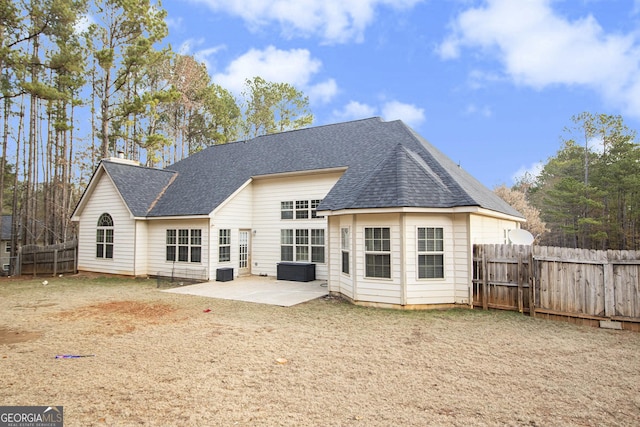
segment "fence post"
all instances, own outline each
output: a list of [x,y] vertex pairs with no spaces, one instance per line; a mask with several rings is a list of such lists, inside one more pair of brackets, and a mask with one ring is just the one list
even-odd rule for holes
[[486,245],[482,245],[480,248],[482,252],[482,270],[483,300],[483,310],[488,310],[488,300],[489,296],[488,287],[488,277],[487,266],[488,264],[486,256]]
[[522,278],[523,272],[522,252],[519,251],[518,254],[517,275],[518,279],[518,311],[522,314],[524,310],[523,291],[523,282]]
[[529,314],[531,317],[535,317],[535,300],[536,290],[535,292],[536,279],[535,277],[536,275],[534,267],[533,247],[530,247],[529,264],[528,272],[529,288]]
[[58,255],[58,249],[54,249],[53,258],[53,276],[54,278],[57,274]]
[[603,279],[605,311],[605,317],[611,317],[615,315],[615,304],[614,287],[614,283],[613,264],[607,261],[603,264]]

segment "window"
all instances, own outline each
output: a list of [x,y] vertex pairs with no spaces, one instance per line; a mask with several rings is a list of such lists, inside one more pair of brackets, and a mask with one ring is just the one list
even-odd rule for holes
[[104,212],[99,218],[97,226],[96,243],[96,258],[113,259],[114,233],[112,216]]
[[9,241],[8,240],[5,244],[5,251],[6,253],[10,253],[11,251],[11,242]]
[[418,278],[444,278],[444,247],[443,228],[433,227],[421,228],[418,228]]
[[350,237],[349,228],[341,228],[341,248],[342,258],[341,263],[342,273],[350,274]]
[[296,242],[295,240],[296,246],[295,250],[296,256],[296,261],[309,261],[309,230],[301,229],[296,231]]
[[293,201],[283,201],[285,202],[281,202],[281,219],[293,219]]
[[8,272],[10,268],[10,264],[3,264],[3,270],[6,272]]
[[322,201],[321,199],[315,199],[311,200],[284,201],[281,201],[281,219],[287,220],[290,219],[294,219],[298,220],[322,218],[322,216],[318,216],[316,210]]
[[201,229],[168,229],[166,232],[166,260],[171,261],[201,263],[202,233]]
[[325,263],[325,229],[283,229],[281,232],[281,261],[289,261]]
[[166,261],[176,261],[176,230],[175,229],[171,230],[166,230]]
[[324,229],[311,229],[311,262],[320,263],[325,263],[325,242]]
[[308,219],[309,217],[309,201],[305,200],[301,201],[297,201],[295,202],[296,206],[295,218],[298,219]]
[[201,261],[202,234],[200,229],[192,229],[191,232],[190,262],[195,263],[200,263]]
[[231,229],[219,229],[219,262],[227,262],[231,260],[231,235],[230,237]]
[[283,229],[281,232],[281,261],[293,261],[293,230],[287,229]]
[[318,216],[317,213],[317,208],[321,202],[323,200],[317,199],[313,200],[312,199],[310,203],[311,209],[311,217],[314,218],[322,218],[322,216]]
[[379,227],[377,228],[365,228],[365,276],[373,278],[391,278],[391,266],[390,233],[390,228],[386,227]]

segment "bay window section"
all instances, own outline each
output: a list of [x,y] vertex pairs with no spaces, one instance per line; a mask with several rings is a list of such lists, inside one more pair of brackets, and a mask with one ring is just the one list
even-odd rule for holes
[[391,278],[391,251],[390,228],[386,227],[367,227],[365,230],[365,276],[372,278]]
[[425,278],[429,279],[440,278],[444,278],[444,245],[443,228],[437,227],[420,227],[418,230],[417,243],[418,241],[418,278]]

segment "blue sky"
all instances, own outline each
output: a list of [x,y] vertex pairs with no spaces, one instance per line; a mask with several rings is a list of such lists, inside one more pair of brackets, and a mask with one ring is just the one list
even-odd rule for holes
[[191,54],[206,64],[214,82],[238,94],[246,78],[260,76],[268,80],[290,82],[309,96],[316,126],[378,115],[386,120],[401,119],[488,187],[511,183],[525,171],[531,171],[556,153],[572,116],[583,112],[620,114],[631,129],[640,130],[640,0],[220,0],[165,0],[162,4],[168,13],[169,43],[180,53]]

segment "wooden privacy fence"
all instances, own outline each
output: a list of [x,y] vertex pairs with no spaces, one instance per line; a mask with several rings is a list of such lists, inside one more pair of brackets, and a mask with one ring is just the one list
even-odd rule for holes
[[507,245],[473,245],[473,306],[518,311],[532,316],[549,318],[596,326],[601,325],[600,321],[613,322],[613,326],[640,331],[640,251],[601,251],[541,246]]
[[18,254],[18,264],[21,270],[16,274],[29,275],[56,275],[64,273],[76,273],[77,269],[77,240],[67,242],[56,245],[46,246],[27,245],[19,249]]

